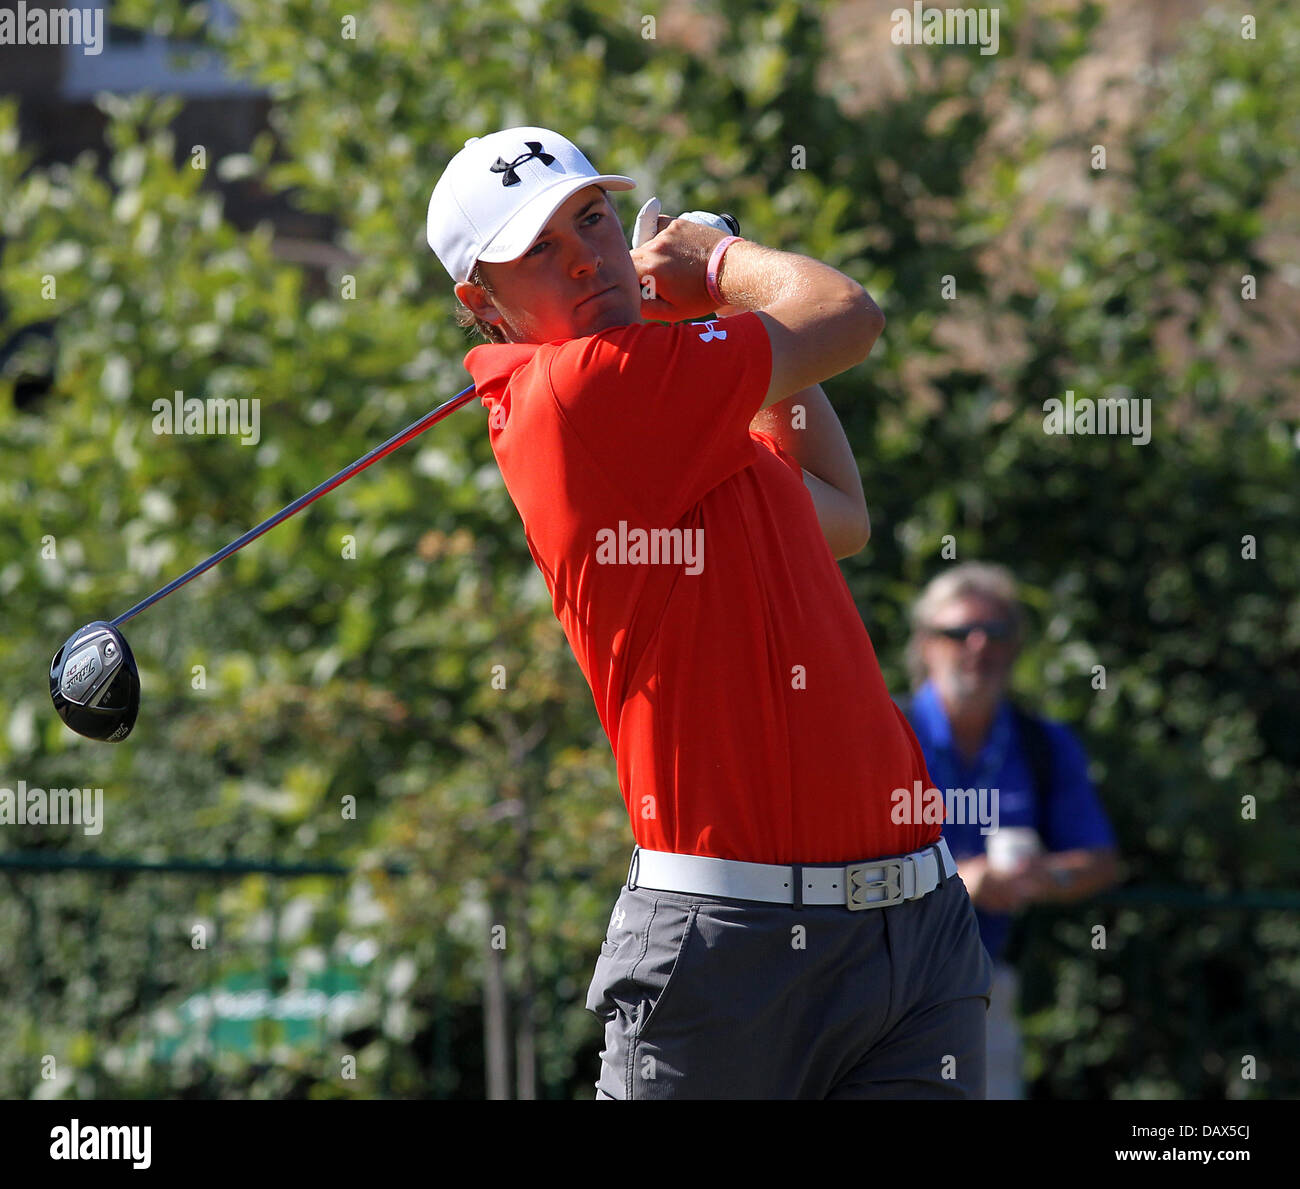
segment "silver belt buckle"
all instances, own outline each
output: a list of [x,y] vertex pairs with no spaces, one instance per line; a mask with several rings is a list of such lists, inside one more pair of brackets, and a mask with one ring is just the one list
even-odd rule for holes
[[[848,866],[846,872],[847,907],[851,910],[884,907],[904,902],[903,865],[906,859],[894,859],[881,862],[864,863]],[[887,898],[868,901],[864,898],[869,890],[884,889]],[[869,880],[865,878],[865,872],[884,868],[884,878]]]

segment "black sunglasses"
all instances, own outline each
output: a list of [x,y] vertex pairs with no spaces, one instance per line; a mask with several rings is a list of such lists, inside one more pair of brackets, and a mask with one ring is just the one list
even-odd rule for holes
[[981,630],[990,641],[1005,641],[1012,636],[1012,626],[1009,622],[994,620],[977,622],[946,628],[931,627],[929,630],[932,634],[941,635],[956,642],[965,643],[971,634]]

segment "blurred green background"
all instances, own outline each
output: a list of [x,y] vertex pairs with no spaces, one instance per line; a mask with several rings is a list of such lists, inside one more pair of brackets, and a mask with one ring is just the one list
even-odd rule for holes
[[[826,385],[858,456],[873,522],[872,543],[843,566],[893,691],[904,692],[905,611],[953,535],[959,559],[1003,560],[1023,579],[1037,630],[1017,672],[1024,700],[1079,730],[1128,865],[1127,889],[1091,904],[1033,912],[1019,930],[1031,1095],[1061,1098],[1295,1097],[1300,1091],[1300,912],[1296,908],[1300,514],[1300,254],[1300,10],[1279,0],[1255,2],[1253,38],[1237,13],[1208,4],[1001,3],[1000,50],[892,45],[888,4],[712,1],[655,5],[544,0],[348,3],[335,0],[234,0],[217,21],[203,4],[114,3],[116,45],[211,43],[246,89],[187,97],[125,87],[77,98],[6,47],[0,113],[0,787],[104,787],[105,829],[9,825],[0,831],[0,1096],[591,1097],[602,1033],[582,1000],[632,844],[610,753],[495,466],[477,402],[126,626],[144,680],[141,721],[122,746],[77,738],[52,713],[44,673],[52,652],[82,622],[114,616],[469,383],[448,279],[424,241],[425,205],[442,166],[467,137],[519,123],[553,126],[640,188],[616,199],[626,224],[652,193],[666,210],[732,210],[749,238],[826,260],[865,283],[889,321],[869,363]],[[1044,435],[1043,402],[1066,393],[1151,398],[1152,439]],[[174,394],[260,399],[261,440],[154,434],[152,403]]]

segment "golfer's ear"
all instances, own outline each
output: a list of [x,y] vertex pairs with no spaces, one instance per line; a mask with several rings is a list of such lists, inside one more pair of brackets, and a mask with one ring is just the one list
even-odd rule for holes
[[458,300],[476,316],[488,322],[496,322],[499,318],[499,313],[485,290],[480,286],[465,282],[458,282],[454,287],[454,293]]

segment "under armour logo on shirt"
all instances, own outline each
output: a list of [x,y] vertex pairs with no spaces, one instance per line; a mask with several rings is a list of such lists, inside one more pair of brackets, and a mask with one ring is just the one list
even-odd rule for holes
[[625,910],[620,907],[616,907],[611,918],[611,922],[614,928],[621,928],[625,918]]
[[530,151],[525,153],[508,163],[498,157],[495,163],[490,166],[490,171],[496,173],[504,173],[502,184],[507,187],[519,184],[520,180],[515,168],[531,159],[537,158],[544,165],[550,166],[555,160],[554,156],[543,151],[541,142],[525,142],[526,146]]
[[715,329],[715,320],[709,320],[701,324],[707,328],[707,332],[699,335],[700,340],[705,343],[716,340],[726,340],[728,331]]

